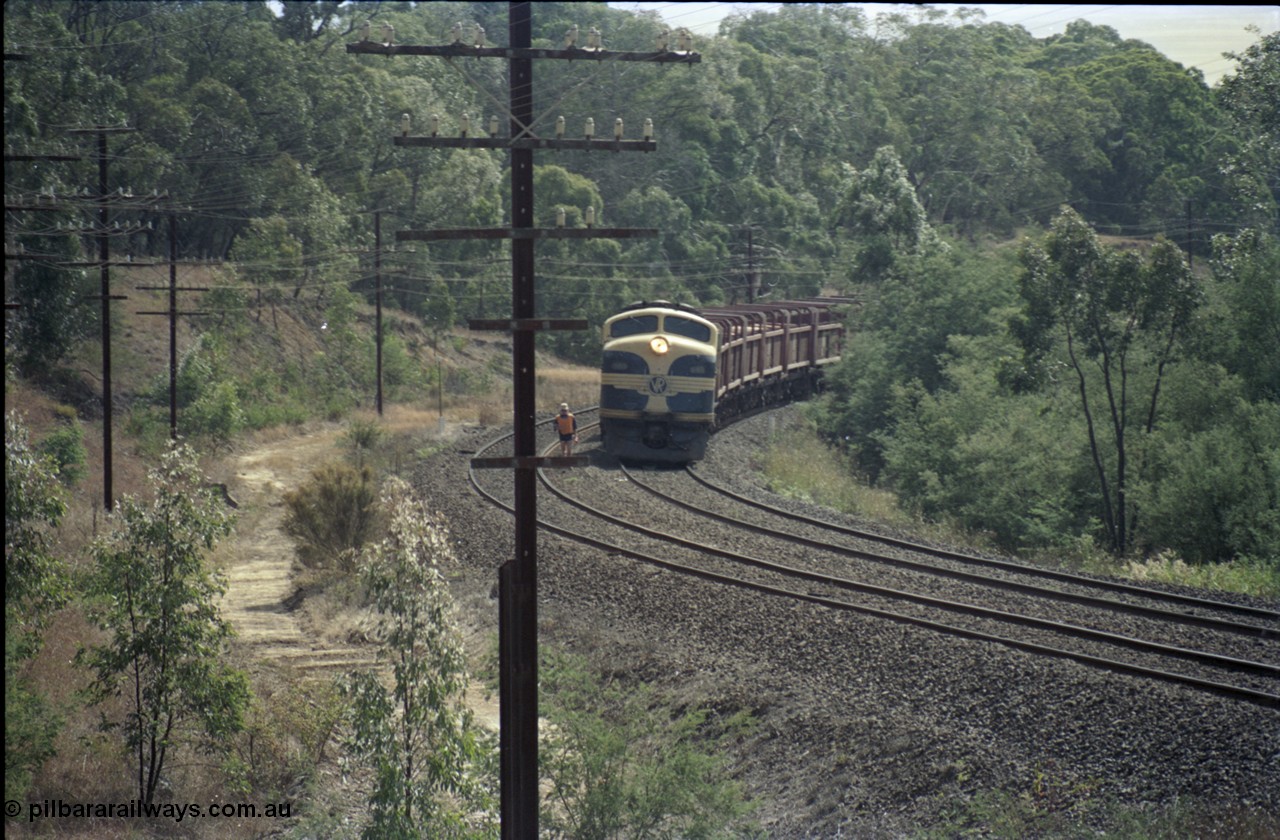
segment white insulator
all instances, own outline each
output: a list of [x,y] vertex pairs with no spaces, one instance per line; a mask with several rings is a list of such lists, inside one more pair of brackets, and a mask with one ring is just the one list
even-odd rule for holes
[[475,26],[473,36],[473,45],[477,48],[483,47],[485,40],[485,30],[478,22]]
[[406,136],[409,134],[411,123],[409,113],[403,113],[400,122],[400,130],[402,136]]
[[596,215],[594,206],[588,206],[585,210],[585,222],[587,227],[592,227],[595,223]]
[[691,31],[682,27],[677,34],[678,50],[682,52],[691,52],[693,48]]
[[458,44],[462,41],[463,33],[463,27],[461,22],[456,22],[451,28],[450,32],[451,44]]
[[360,33],[360,42],[367,42],[369,39],[371,26],[369,21],[365,20],[361,26]]
[[430,134],[433,137],[437,136],[439,131],[440,118],[437,113],[431,114],[429,122]]
[[496,137],[499,130],[499,121],[498,116],[494,115],[490,117],[489,124],[489,133],[491,137]]
[[589,140],[593,138],[595,129],[595,123],[593,118],[587,117],[584,128],[584,137]]
[[664,28],[658,34],[655,45],[658,52],[666,52],[669,50],[670,38],[670,30]]
[[567,49],[573,48],[576,44],[579,33],[579,28],[577,24],[573,24],[566,32],[564,36],[563,43],[564,48]]
[[388,23],[383,23],[382,28],[383,40],[386,45],[394,44],[395,36],[395,31],[394,26]]
[[564,207],[558,207],[556,213],[556,225],[561,228],[565,226],[566,218],[566,212]]
[[620,140],[623,138],[624,128],[623,118],[619,117],[615,119],[614,126],[614,140]]
[[647,118],[644,120],[643,133],[643,139],[650,142],[653,138],[653,134],[654,128],[652,119]]
[[460,136],[466,138],[470,130],[470,118],[468,114],[464,113],[461,117],[460,122]]
[[558,116],[555,123],[555,137],[558,139],[564,137],[565,127],[565,118],[562,116]]
[[597,50],[602,48],[601,32],[598,28],[593,27],[588,31],[587,48]]

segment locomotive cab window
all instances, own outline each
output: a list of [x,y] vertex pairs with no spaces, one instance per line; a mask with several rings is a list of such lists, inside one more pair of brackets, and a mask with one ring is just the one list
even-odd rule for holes
[[613,339],[632,335],[656,332],[658,325],[658,317],[654,315],[639,315],[623,318],[613,322],[610,328],[610,335]]
[[664,326],[666,332],[692,339],[701,342],[709,342],[711,338],[711,330],[707,325],[688,319],[673,315],[669,315],[665,317]]

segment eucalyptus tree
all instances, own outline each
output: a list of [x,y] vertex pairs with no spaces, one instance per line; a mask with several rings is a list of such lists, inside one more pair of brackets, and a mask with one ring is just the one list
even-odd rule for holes
[[[1280,110],[1275,106],[1280,97],[1280,31],[1265,35],[1236,58],[1239,63],[1237,72],[1225,76],[1215,92],[1215,101],[1231,122],[1242,144],[1242,150],[1228,161],[1229,171],[1239,185],[1234,194],[1247,206],[1252,218],[1247,218],[1248,223],[1260,227],[1274,221],[1280,202]],[[1258,181],[1262,181],[1262,191],[1252,186]],[[1270,196],[1261,194],[1264,189]]]
[[379,643],[379,660],[386,668],[386,676],[371,670],[352,674],[342,683],[350,704],[346,762],[370,770],[369,821],[361,835],[366,838],[489,837],[495,815],[492,810],[493,752],[464,701],[469,681],[466,658],[445,573],[456,562],[445,522],[412,496],[409,486],[394,476],[385,482],[381,502],[388,521],[386,537],[361,552],[361,580],[368,593],[374,614],[373,631]]
[[1159,420],[1160,397],[1167,366],[1173,361],[1202,295],[1179,248],[1159,238],[1145,261],[1134,254],[1105,249],[1092,229],[1075,211],[1065,207],[1056,218],[1043,245],[1028,244],[1022,253],[1023,270],[1018,286],[1025,305],[1014,327],[1032,365],[1045,374],[1052,359],[1063,361],[1075,378],[1081,418],[1085,426],[1108,545],[1118,555],[1130,548],[1135,510],[1129,495],[1135,444],[1151,434]]
[[1101,132],[1095,140],[1096,152],[1108,161],[1103,175],[1089,183],[1075,184],[1088,203],[1085,212],[1090,219],[1124,233],[1161,232],[1185,228],[1188,202],[1202,210],[1212,206],[1215,195],[1223,194],[1224,176],[1218,170],[1218,161],[1230,147],[1220,131],[1221,118],[1203,81],[1141,42],[1126,42],[1093,59],[1063,72],[1102,106]]
[[27,427],[17,414],[7,411],[5,417],[5,770],[5,798],[21,799],[26,793],[34,773],[54,754],[54,740],[62,721],[25,672],[24,666],[40,649],[43,631],[70,596],[68,576],[63,561],[58,557],[53,533],[66,513],[67,500],[52,459],[41,456],[31,444]]
[[249,698],[247,677],[224,661],[232,631],[219,612],[218,599],[226,589],[221,576],[210,569],[204,556],[231,528],[231,518],[205,485],[191,449],[176,444],[149,475],[155,497],[148,503],[130,496],[122,499],[112,517],[112,530],[93,544],[94,566],[88,578],[91,617],[107,638],[80,651],[76,659],[93,673],[88,693],[94,704],[119,701],[104,707],[102,726],[106,731],[119,731],[135,759],[138,800],[150,804],[160,790],[173,756],[184,749],[214,755],[224,752],[229,737],[241,729]]
[[896,146],[929,217],[969,235],[991,225],[1008,230],[1024,221],[1028,210],[1043,202],[1044,163],[1031,140],[1027,103],[1036,93],[1036,75],[1021,66],[1020,57],[1031,41],[1022,30],[971,21],[962,9],[957,22],[942,20],[911,24],[900,20],[903,27],[888,48],[893,57],[886,82],[895,115],[905,128],[906,137]]

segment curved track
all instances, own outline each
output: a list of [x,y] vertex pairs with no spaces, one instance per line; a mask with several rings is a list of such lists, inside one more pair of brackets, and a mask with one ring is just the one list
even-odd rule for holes
[[[1263,610],[973,556],[875,535],[805,516],[782,513],[764,504],[710,485],[693,471],[648,473],[662,489],[604,459],[562,483],[590,485],[566,491],[540,471],[542,482],[562,503],[539,521],[545,531],[662,568],[719,583],[864,614],[1119,672],[1175,683],[1269,707],[1280,708],[1280,617]],[[669,526],[661,529],[627,519],[599,506],[616,492],[609,484],[637,488],[670,504]],[[484,498],[510,511],[499,490],[486,490],[473,470],[470,482]],[[718,545],[680,535],[714,533]],[[488,444],[482,452],[506,446],[509,434]],[[628,510],[626,490],[614,506]],[[753,534],[745,547],[741,534]]]

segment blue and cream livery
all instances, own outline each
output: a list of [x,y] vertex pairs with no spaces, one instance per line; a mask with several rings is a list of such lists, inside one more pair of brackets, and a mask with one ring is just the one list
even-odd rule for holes
[[607,320],[604,325],[600,409],[601,432],[605,450],[621,458],[655,461],[685,462],[703,458],[715,416],[715,398],[719,328],[687,306],[660,301],[633,305]]

